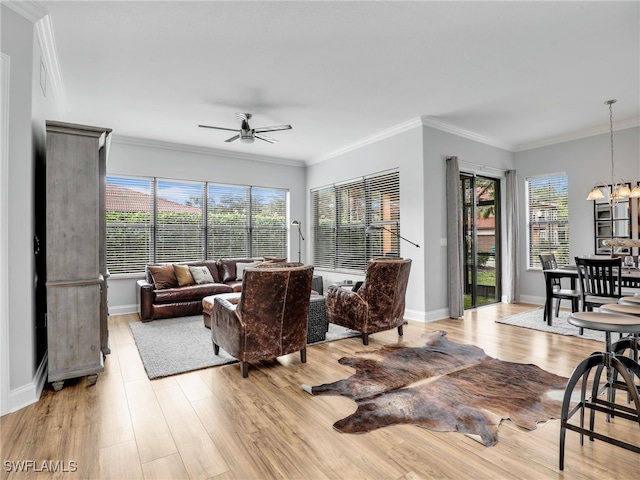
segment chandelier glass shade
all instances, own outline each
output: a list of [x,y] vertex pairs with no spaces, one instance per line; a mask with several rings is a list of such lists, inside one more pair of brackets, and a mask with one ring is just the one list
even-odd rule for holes
[[612,111],[612,106],[617,100],[614,99],[603,102],[609,107],[610,125],[610,139],[611,161],[611,184],[600,182],[596,184],[588,195],[586,200],[600,200],[606,198],[608,203],[613,207],[621,200],[627,198],[640,198],[640,186],[636,185],[632,190],[627,182],[621,179],[615,181],[614,168],[613,130]]

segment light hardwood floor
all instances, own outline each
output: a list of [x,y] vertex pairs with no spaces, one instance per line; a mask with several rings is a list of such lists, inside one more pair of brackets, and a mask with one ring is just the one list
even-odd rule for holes
[[[558,472],[559,420],[553,420],[532,431],[521,430],[506,419],[500,427],[498,445],[488,448],[459,433],[439,433],[413,426],[394,426],[359,435],[342,434],[332,429],[332,423],[356,410],[350,399],[331,396],[311,396],[301,390],[300,384],[318,385],[349,376],[354,371],[337,363],[338,358],[399,341],[396,330],[372,335],[369,346],[364,348],[359,337],[308,347],[308,362],[302,365],[297,354],[250,366],[249,379],[241,379],[238,364],[212,368],[151,381],[147,378],[128,325],[137,315],[124,315],[109,318],[111,353],[95,386],[88,386],[84,378],[56,393],[46,388],[39,402],[1,418],[2,478],[196,479],[414,479],[423,478],[480,479],[616,479],[639,478],[640,455],[597,441],[579,445],[579,435],[568,431],[565,471]],[[447,319],[426,324],[410,322],[401,341],[407,346],[421,346],[425,331],[446,330],[450,340],[478,345],[491,356],[510,361],[530,363],[567,377],[581,360],[602,346],[591,340],[550,334],[495,323],[494,319],[526,310],[534,306],[498,304],[467,312],[463,320]],[[640,444],[639,425],[619,418],[608,424],[598,422],[608,433]],[[26,471],[8,473],[7,462],[34,461],[40,470],[43,462],[66,469],[77,468],[76,473],[36,473],[33,467]]]

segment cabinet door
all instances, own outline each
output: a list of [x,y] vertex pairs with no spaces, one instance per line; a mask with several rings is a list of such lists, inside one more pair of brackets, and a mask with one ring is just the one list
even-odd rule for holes
[[48,357],[48,382],[53,382],[70,378],[98,373],[103,371],[103,357],[100,347],[100,325],[99,321],[101,284],[75,284],[62,282],[58,284],[48,284],[47,300],[49,317],[56,320],[48,322],[48,333],[49,350]]

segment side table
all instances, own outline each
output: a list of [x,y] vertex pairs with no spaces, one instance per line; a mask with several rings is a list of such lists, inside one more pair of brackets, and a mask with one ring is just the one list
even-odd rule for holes
[[326,309],[325,298],[321,295],[312,295],[310,300],[308,321],[307,328],[307,343],[309,344],[325,340],[328,329],[328,322],[326,314]]

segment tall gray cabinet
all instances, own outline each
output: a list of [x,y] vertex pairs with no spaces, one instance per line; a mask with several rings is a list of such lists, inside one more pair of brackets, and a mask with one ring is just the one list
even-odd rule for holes
[[56,391],[61,389],[66,379],[87,376],[89,385],[95,384],[98,374],[104,370],[104,355],[109,354],[107,320],[107,276],[105,245],[106,229],[105,208],[106,166],[111,129],[51,121],[47,121],[46,160],[46,278],[47,302],[48,380]]

